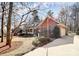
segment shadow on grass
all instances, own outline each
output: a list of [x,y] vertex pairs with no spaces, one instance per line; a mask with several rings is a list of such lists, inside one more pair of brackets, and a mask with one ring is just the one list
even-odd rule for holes
[[10,49],[8,45],[6,46],[4,45],[0,47],[0,55],[3,54],[8,53],[15,50],[16,49],[17,49],[24,43],[21,41],[13,41],[11,45],[11,47]]
[[22,56],[27,53],[30,53],[28,52],[35,50],[33,49],[37,49],[35,47],[30,50],[29,51],[17,54],[14,56]]
[[28,37],[26,38],[30,37],[34,37],[33,34],[28,34],[24,35],[19,35],[19,37]]
[[1,48],[6,47],[8,45],[4,45],[0,47]]

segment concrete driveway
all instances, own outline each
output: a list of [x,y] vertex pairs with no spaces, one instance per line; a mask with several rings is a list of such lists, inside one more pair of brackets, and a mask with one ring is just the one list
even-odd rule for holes
[[[40,47],[24,55],[25,56],[70,56],[79,55],[79,47],[74,45],[73,41],[74,37],[73,39],[74,36],[67,36],[54,40],[53,42],[47,43],[49,44],[42,46],[44,47]],[[77,47],[77,48],[76,49],[76,47]]]

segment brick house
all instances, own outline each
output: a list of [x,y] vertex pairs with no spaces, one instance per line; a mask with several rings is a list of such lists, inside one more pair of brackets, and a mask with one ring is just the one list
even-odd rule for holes
[[64,36],[66,33],[66,26],[63,24],[61,24],[55,21],[54,17],[47,16],[49,17],[46,17],[43,21],[39,23],[37,27],[36,27],[38,31],[40,36],[44,36],[49,37],[53,36],[53,30],[56,25],[60,28],[60,36]]

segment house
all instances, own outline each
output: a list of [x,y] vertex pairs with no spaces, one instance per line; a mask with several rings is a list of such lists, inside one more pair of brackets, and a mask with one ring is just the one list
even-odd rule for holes
[[63,24],[59,24],[61,23],[56,22],[54,17],[47,16],[43,21],[39,23],[37,27],[36,27],[38,31],[40,36],[52,37],[53,35],[53,30],[57,24],[58,28],[59,26],[60,32],[60,36],[64,36],[66,33],[66,26]]
[[60,30],[60,36],[65,36],[66,35],[66,31],[67,27],[63,24],[57,22],[54,17],[47,16],[44,20],[36,22],[30,23],[32,24],[27,24],[26,29],[27,34],[31,34],[35,36],[35,35],[40,36],[51,37],[55,34],[53,34],[53,29],[54,31],[55,26],[58,26]]
[[63,24],[57,24],[58,28],[59,26],[60,31],[60,35],[61,37],[66,35],[67,27]]
[[30,22],[27,24],[25,28],[26,28],[27,35],[28,34],[37,35],[37,31],[36,26],[41,22],[39,21],[37,22],[31,22],[33,23]]

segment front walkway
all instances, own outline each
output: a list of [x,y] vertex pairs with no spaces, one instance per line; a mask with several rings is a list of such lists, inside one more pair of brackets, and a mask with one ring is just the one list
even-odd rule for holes
[[74,36],[70,36],[69,38],[69,36],[65,36],[65,37],[57,39],[52,42],[51,42],[48,44],[42,47],[40,47],[36,49],[35,50],[28,53],[23,56],[64,56],[62,55],[66,56],[79,55],[79,47],[74,45],[73,41],[74,37],[73,39]]

